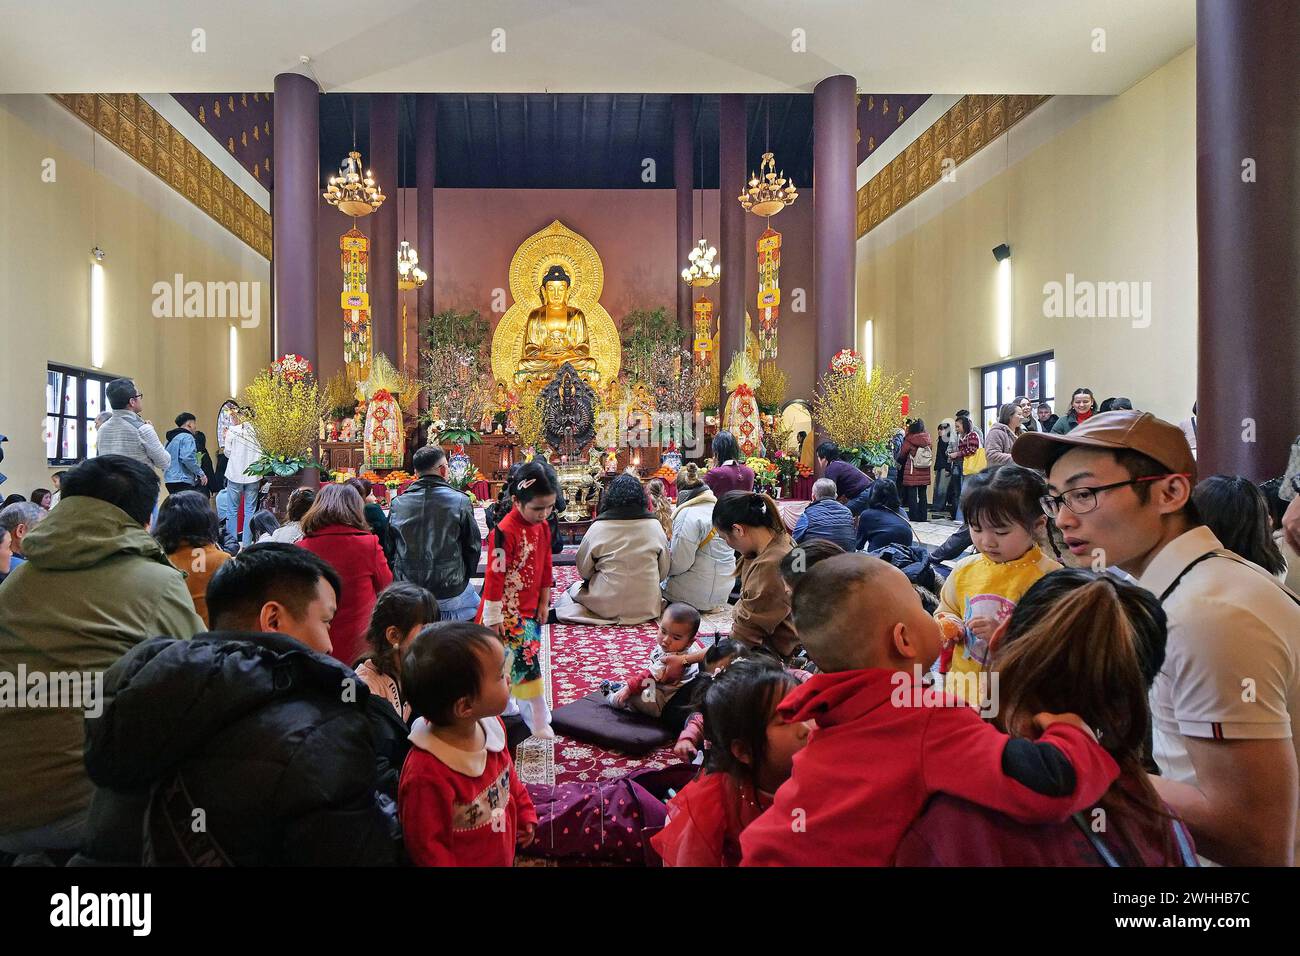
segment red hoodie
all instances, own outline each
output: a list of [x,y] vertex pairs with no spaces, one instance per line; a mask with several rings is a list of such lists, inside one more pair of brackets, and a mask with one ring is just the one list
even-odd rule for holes
[[969,706],[900,706],[891,701],[914,702],[912,675],[881,669],[818,674],[788,694],[777,710],[788,721],[816,720],[817,728],[794,760],[792,777],[778,789],[773,806],[741,833],[742,865],[884,866],[892,863],[900,840],[932,794],[943,792],[998,811],[1024,823],[1057,822],[1097,802],[1118,775],[1118,765],[1087,733],[1069,725],[1054,724],[1035,742],[1011,738],[985,722]]

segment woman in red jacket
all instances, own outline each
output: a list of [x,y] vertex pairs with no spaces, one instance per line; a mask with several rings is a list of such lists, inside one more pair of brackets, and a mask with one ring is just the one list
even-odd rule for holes
[[322,488],[315,501],[300,523],[304,536],[296,544],[319,556],[333,567],[343,581],[337,611],[330,625],[331,655],[351,668],[367,648],[365,636],[377,594],[390,584],[393,578],[379,541],[366,521],[363,502],[359,493],[350,485],[330,484]]
[[916,419],[909,427],[897,458],[903,495],[903,505],[908,508],[909,519],[913,522],[922,522],[928,520],[927,490],[930,483],[934,456],[931,439],[922,420]]

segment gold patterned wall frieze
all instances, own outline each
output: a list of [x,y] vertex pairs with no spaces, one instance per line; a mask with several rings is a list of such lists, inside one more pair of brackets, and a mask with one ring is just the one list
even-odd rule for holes
[[271,216],[223,172],[194,144],[190,142],[138,94],[50,94],[77,117],[114,143],[139,163],[262,256],[270,260],[272,250]]
[[857,211],[857,234],[859,238],[942,179],[947,161],[951,160],[953,168],[965,161],[1048,99],[1046,95],[969,94],[961,98],[858,190]]

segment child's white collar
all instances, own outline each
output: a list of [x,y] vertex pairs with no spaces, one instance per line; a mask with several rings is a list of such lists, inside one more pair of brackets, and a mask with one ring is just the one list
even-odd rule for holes
[[470,777],[481,776],[486,767],[488,753],[498,753],[505,748],[507,740],[503,722],[497,717],[488,717],[478,720],[485,734],[485,745],[482,750],[471,752],[454,747],[433,733],[431,725],[423,718],[416,718],[408,738],[413,745],[437,758],[452,770]]

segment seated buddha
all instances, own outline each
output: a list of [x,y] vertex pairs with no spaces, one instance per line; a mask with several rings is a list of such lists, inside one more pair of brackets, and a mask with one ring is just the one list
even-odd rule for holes
[[530,311],[525,325],[523,350],[515,376],[516,381],[550,378],[568,361],[583,377],[591,378],[598,374],[597,363],[590,353],[585,315],[581,309],[567,305],[572,280],[562,266],[554,265],[547,271],[540,288],[541,306]]

